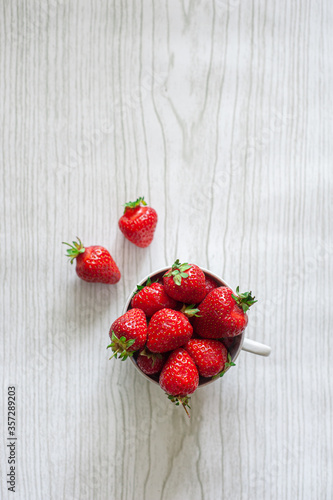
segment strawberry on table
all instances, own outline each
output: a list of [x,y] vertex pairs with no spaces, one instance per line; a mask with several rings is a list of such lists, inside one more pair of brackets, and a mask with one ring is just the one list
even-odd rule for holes
[[137,364],[141,371],[148,375],[154,375],[160,373],[163,367],[166,360],[166,354],[154,353],[151,352],[146,348],[140,351],[138,356],[136,360]]
[[124,213],[119,220],[118,224],[121,231],[127,239],[139,247],[143,248],[149,246],[153,239],[155,230],[157,224],[158,218],[156,211],[145,202],[144,197],[140,197],[134,202],[126,203]]
[[195,363],[198,369],[199,373],[202,377],[212,377],[223,371],[228,358],[228,352],[225,346],[219,340],[205,339],[190,339],[184,347]]
[[76,274],[83,280],[89,282],[95,282],[107,284],[115,284],[120,280],[121,274],[115,262],[107,249],[101,246],[94,246],[84,247],[80,239],[77,237],[78,242],[73,241],[72,246],[68,243],[62,242],[70,247],[67,251],[66,256],[70,258],[71,265],[76,259]]
[[147,321],[145,315],[141,309],[134,308],[128,311],[112,323],[109,334],[112,343],[106,347],[111,348],[114,354],[111,357],[119,358],[124,360],[128,357],[133,355],[134,352],[141,349],[145,346],[147,338]]
[[206,293],[205,276],[202,270],[197,265],[185,263],[181,264],[177,258],[172,267],[163,277],[163,283],[166,292],[169,296],[178,301],[190,304],[196,304],[202,301]]
[[177,302],[166,294],[164,287],[162,284],[155,282],[151,282],[149,277],[145,286],[137,286],[137,290],[134,295],[131,301],[131,307],[139,308],[143,310],[147,317],[153,316],[157,311],[161,309],[166,308],[174,309],[178,307]]
[[246,313],[250,306],[257,302],[252,296],[252,292],[239,293],[239,286],[236,290],[237,296],[228,286],[216,288],[210,292],[200,304],[200,316],[195,318],[193,322],[194,332],[202,338],[210,338],[233,337],[242,333],[246,328],[248,321],[248,317]]
[[163,368],[159,378],[159,383],[161,387],[167,394],[170,400],[177,405],[181,404],[189,416],[187,409],[189,400],[188,396],[194,392],[197,388],[199,383],[199,375],[198,370],[193,360],[184,348],[178,348],[171,353]]

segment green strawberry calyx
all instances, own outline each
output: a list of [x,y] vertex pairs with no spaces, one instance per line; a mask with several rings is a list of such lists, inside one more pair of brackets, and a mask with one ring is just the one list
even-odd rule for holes
[[146,346],[140,353],[141,356],[145,356],[149,359],[152,359],[152,366],[153,368],[155,364],[157,360],[158,359],[162,359],[162,355],[159,353],[152,353],[151,350],[150,352]]
[[189,274],[185,272],[188,270],[192,267],[190,264],[186,263],[180,263],[179,259],[177,259],[172,266],[171,270],[163,276],[168,277],[173,277],[174,283],[179,286],[181,285],[182,278],[188,278]]
[[228,368],[233,366],[237,366],[232,361],[230,353],[228,351],[227,361],[224,366],[224,370],[219,373],[213,376],[212,379],[214,379],[222,377],[225,373]]
[[133,297],[140,291],[146,287],[158,282],[158,280],[152,282],[149,276],[146,283],[147,284],[141,285],[137,285],[137,290],[134,292],[132,297]]
[[168,399],[177,406],[178,406],[181,404],[185,411],[188,417],[190,418],[190,413],[189,413],[187,408],[191,409],[191,407],[189,405],[190,397],[188,396],[175,396],[167,394]]
[[186,316],[189,317],[194,317],[192,316],[199,317],[200,317],[200,314],[198,314],[200,311],[196,306],[195,304],[187,305],[189,304],[183,304],[183,305],[180,311],[181,312]]
[[79,254],[81,254],[85,252],[85,250],[84,246],[79,238],[77,237],[78,242],[74,241],[72,242],[73,244],[72,245],[66,242],[61,242],[64,244],[69,246],[70,248],[66,250],[66,256],[70,258],[70,263],[72,264]]
[[134,344],[135,340],[136,339],[131,339],[127,340],[125,336],[121,336],[119,339],[113,331],[112,330],[111,342],[112,343],[107,346],[107,348],[111,348],[113,352],[113,354],[109,359],[115,358],[116,360],[118,357],[123,361],[125,360],[129,357],[133,356],[134,352],[135,351],[128,351],[129,348]]
[[138,207],[139,206],[146,206],[147,204],[144,199],[144,197],[139,197],[136,201],[132,202],[125,203],[125,207],[124,212],[125,213],[127,208],[133,209]]
[[237,295],[233,294],[232,293],[232,297],[236,302],[242,309],[244,313],[248,311],[248,310],[253,304],[257,302],[257,300],[254,300],[255,296],[252,297],[252,291],[243,293],[239,293],[239,286],[237,286],[236,291]]

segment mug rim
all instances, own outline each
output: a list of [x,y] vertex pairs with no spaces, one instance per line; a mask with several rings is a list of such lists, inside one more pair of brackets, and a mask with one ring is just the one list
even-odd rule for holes
[[[149,274],[139,281],[135,287],[128,296],[122,311],[122,314],[125,314],[130,308],[130,304],[133,296],[137,289],[137,286],[141,286],[147,282],[148,278],[152,278],[158,275],[162,275],[170,269],[170,266],[166,266],[155,271]],[[217,275],[215,273],[200,266],[198,266],[204,273],[206,275],[214,279],[218,284],[218,286],[225,286],[233,290],[231,286],[223,279]],[[136,359],[132,355],[129,359],[135,367],[135,368],[143,377],[159,386],[159,382],[148,375],[141,371],[137,365]],[[239,345],[235,353],[231,358],[232,362],[236,360],[241,352],[244,341],[245,335],[245,329],[238,337],[240,337]],[[211,378],[203,382],[199,383],[198,388],[205,387],[210,384],[220,379],[218,378],[215,379]],[[230,368],[230,366],[225,369],[225,374]]]

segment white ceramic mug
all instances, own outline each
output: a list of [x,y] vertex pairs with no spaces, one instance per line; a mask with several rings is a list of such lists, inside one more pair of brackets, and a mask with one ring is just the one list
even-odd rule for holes
[[[233,363],[236,360],[242,350],[255,354],[263,356],[269,356],[271,352],[271,348],[264,344],[245,338],[245,330],[242,334],[233,338],[234,340],[232,344],[228,349]],[[145,284],[149,278],[153,281],[155,281],[162,277],[170,268],[170,266],[158,270],[150,274],[141,280],[138,284],[141,286]],[[231,288],[225,281],[210,271],[203,268],[201,268],[205,275],[211,278],[217,282],[218,286],[226,286]],[[152,382],[158,384],[158,377],[151,377],[143,373],[137,366],[135,357],[130,357],[132,362],[141,375]],[[122,314],[129,310],[132,297],[137,290],[136,286],[128,297],[124,306]],[[198,387],[206,385],[218,379],[200,379]],[[225,371],[229,370],[229,366]]]

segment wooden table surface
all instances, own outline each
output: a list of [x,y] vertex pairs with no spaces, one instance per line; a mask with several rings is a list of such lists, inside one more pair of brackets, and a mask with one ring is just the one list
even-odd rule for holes
[[[1,399],[2,415],[1,498],[69,500],[225,500],[329,500],[333,498],[332,307],[332,97],[333,5],[327,0],[306,0],[291,2],[223,0],[181,1],[133,0],[97,1],[80,0],[2,1],[0,6],[1,166]],[[161,389],[140,377],[131,363],[108,359],[108,330],[135,284],[149,272],[173,263],[176,258],[208,268],[242,290],[251,289],[259,300],[249,315],[247,337],[272,346],[272,355],[266,358],[243,352],[225,377],[192,395],[192,419],[169,402]],[[92,285],[79,280],[64,256],[62,241],[71,241],[78,235],[86,245],[101,244],[109,249],[123,274],[118,285]],[[153,243],[146,249],[137,248],[125,239],[116,225],[126,202],[142,196],[158,211],[159,220]],[[7,415],[8,387],[16,387],[15,495],[8,490],[9,457]]]

